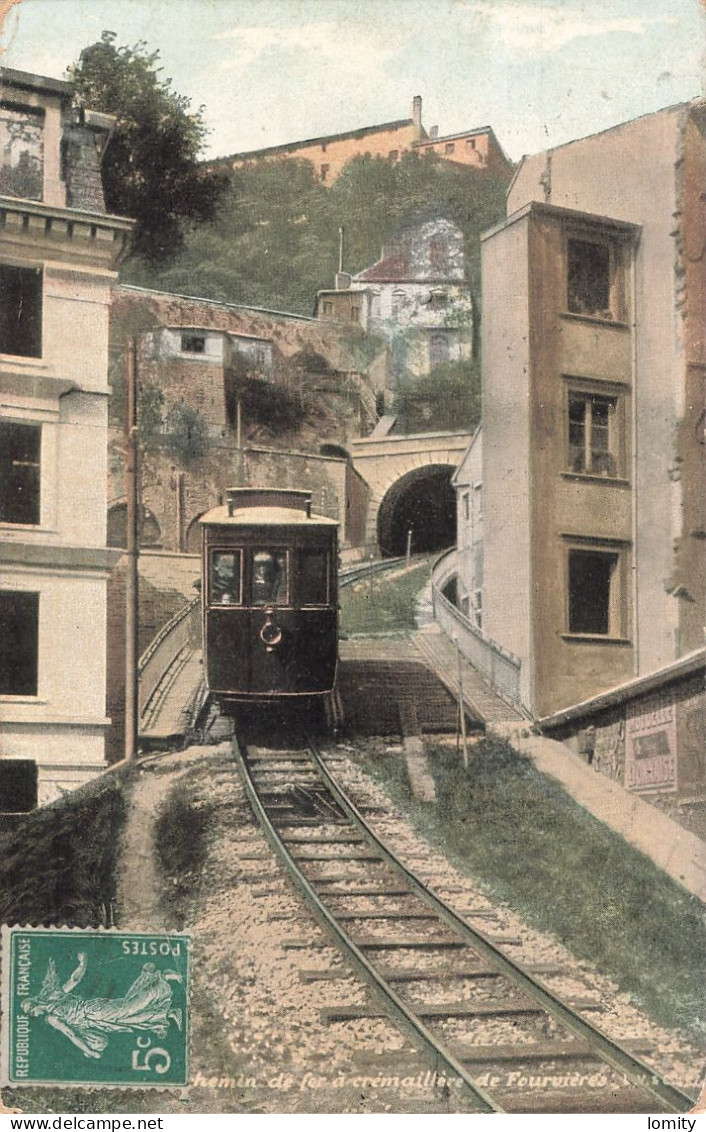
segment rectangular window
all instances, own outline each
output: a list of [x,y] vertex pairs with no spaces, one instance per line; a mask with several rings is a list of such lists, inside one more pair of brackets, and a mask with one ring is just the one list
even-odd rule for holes
[[252,552],[251,591],[251,605],[256,606],[283,605],[289,604],[289,586],[286,551],[269,548],[258,548]]
[[569,312],[608,319],[614,318],[611,308],[611,250],[608,244],[576,239],[569,239],[568,244],[567,269],[567,308]]
[[37,804],[37,797],[38,771],[36,762],[30,759],[0,758],[0,813],[25,813],[35,808]]
[[359,322],[360,316],[360,307],[356,305],[351,307],[350,313],[350,317],[351,321]]
[[320,179],[323,183],[327,180],[330,167],[330,164],[322,164],[320,168]]
[[43,195],[44,157],[44,114],[43,110],[3,102],[0,108],[0,195],[41,201]]
[[619,474],[619,442],[617,422],[618,398],[585,392],[570,392],[568,403],[568,429],[569,467],[571,471],[586,474],[612,477]]
[[221,606],[242,604],[242,552],[238,550],[211,551],[210,574],[209,605]]
[[482,628],[482,592],[479,588],[473,591],[473,619],[476,625],[479,629]]
[[467,144],[471,149],[475,149],[476,145],[476,139],[474,138],[471,138],[467,139]]
[[16,267],[0,263],[0,353],[17,356],[42,357],[42,269]]
[[430,293],[428,304],[431,309],[442,309],[448,306],[448,295],[446,292],[439,290],[435,290]]
[[312,549],[300,552],[299,559],[299,599],[301,604],[305,606],[319,606],[328,604],[329,599],[328,584],[328,553],[324,550]]
[[569,550],[569,619],[569,632],[577,634],[602,635],[619,635],[618,618],[615,611],[616,599],[620,597],[615,591],[618,584],[618,554],[591,550]]
[[398,160],[399,152],[397,149],[389,150],[388,158],[391,162],[395,162]]
[[323,301],[323,314],[333,314],[333,301]]
[[474,512],[474,521],[479,522],[483,517],[483,501],[482,484],[476,484],[474,487],[473,506]]
[[189,353],[204,354],[205,350],[206,340],[205,335],[183,333],[181,336],[181,351]]
[[465,492],[462,497],[463,505],[463,517],[466,522],[470,520],[470,492]]
[[451,142],[445,144],[445,154],[453,154],[455,150],[455,144]]
[[429,343],[429,364],[431,369],[448,361],[449,357],[449,343],[446,335],[431,335]]
[[41,426],[20,424],[0,420],[0,522],[33,525],[40,524],[40,482]]
[[38,684],[39,593],[35,592],[0,591],[0,695],[15,695],[36,696]]

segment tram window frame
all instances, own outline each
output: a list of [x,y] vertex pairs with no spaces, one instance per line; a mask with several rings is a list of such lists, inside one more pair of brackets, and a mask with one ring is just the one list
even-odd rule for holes
[[[327,608],[331,602],[331,557],[328,549],[324,547],[306,547],[300,549],[297,556],[297,581],[300,598],[300,604],[302,608]],[[319,600],[307,600],[304,591],[304,577],[303,560],[308,556],[318,556],[323,558],[324,568],[324,578],[323,597]]]
[[[210,548],[209,557],[208,586],[208,603],[210,608],[224,609],[243,606],[244,579],[243,560],[243,548],[224,546]],[[237,599],[227,602],[214,600],[214,560],[218,556],[232,556],[237,562],[238,575],[237,584]]]
[[[263,609],[271,606],[282,607],[291,606],[291,572],[289,547],[273,545],[264,545],[259,543],[249,548],[247,602],[249,608]],[[255,558],[257,554],[281,555],[284,563],[284,595],[279,597],[272,597],[263,601],[255,601],[253,591],[255,579]]]

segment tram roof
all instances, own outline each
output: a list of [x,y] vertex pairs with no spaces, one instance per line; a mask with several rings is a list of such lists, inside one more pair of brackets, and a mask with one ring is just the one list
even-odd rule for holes
[[338,521],[324,516],[314,515],[307,515],[305,511],[296,510],[290,507],[248,507],[238,508],[230,515],[228,505],[222,505],[207,512],[199,519],[202,525],[245,527],[339,527]]

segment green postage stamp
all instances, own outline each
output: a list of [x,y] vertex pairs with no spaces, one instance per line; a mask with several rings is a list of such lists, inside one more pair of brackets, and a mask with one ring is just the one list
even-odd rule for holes
[[188,1085],[189,978],[189,937],[183,934],[144,933],[82,929],[2,927],[1,1084],[14,1086],[69,1085],[140,1087],[182,1087]]

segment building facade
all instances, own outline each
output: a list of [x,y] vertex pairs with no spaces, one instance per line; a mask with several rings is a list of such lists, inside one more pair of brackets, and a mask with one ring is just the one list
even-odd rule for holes
[[340,520],[342,545],[356,545],[362,537],[367,494],[344,449],[348,439],[371,431],[376,422],[375,396],[364,369],[358,369],[356,348],[364,334],[359,327],[353,331],[289,314],[121,285],[115,290],[111,311],[112,397],[110,411],[109,543],[117,548],[125,545],[126,507],[124,476],[125,355],[130,338],[137,341],[142,451],[142,547],[175,552],[196,552],[200,545],[199,518],[235,485],[297,487],[311,490],[315,511]]
[[483,496],[482,473],[482,430],[479,426],[452,479],[452,483],[456,493],[457,519],[457,573],[454,584],[454,603],[469,620],[479,629],[483,629]]
[[69,83],[5,69],[0,72],[0,287],[2,291],[0,329],[0,810],[21,810],[56,798],[62,791],[82,783],[104,767],[106,659],[106,584],[114,556],[106,547],[107,382],[109,305],[119,257],[130,234],[131,222],[105,213],[99,165],[113,120],[72,108],[73,90]]
[[387,385],[391,388],[403,377],[427,377],[435,367],[450,361],[467,360],[471,358],[473,334],[473,301],[466,277],[462,231],[449,220],[440,217],[422,221],[411,221],[402,225],[384,246],[379,261],[356,275],[338,274],[336,290],[318,292],[315,312],[320,320],[357,324],[388,343]]
[[704,570],[703,453],[706,263],[704,103],[696,100],[523,160],[508,193],[508,220],[485,235],[483,243],[483,432],[482,485],[485,513],[482,598],[484,632],[521,659],[523,704],[537,717],[544,717],[638,677],[658,671],[703,646]]
[[440,158],[508,179],[512,167],[490,127],[478,128],[441,138],[435,125],[427,133],[422,124],[422,98],[415,95],[411,117],[351,131],[239,153],[207,162],[208,167],[232,171],[254,163],[292,158],[311,161],[321,184],[330,185],[335,181],[348,161],[357,156],[381,157],[395,164],[407,152],[434,153]]

